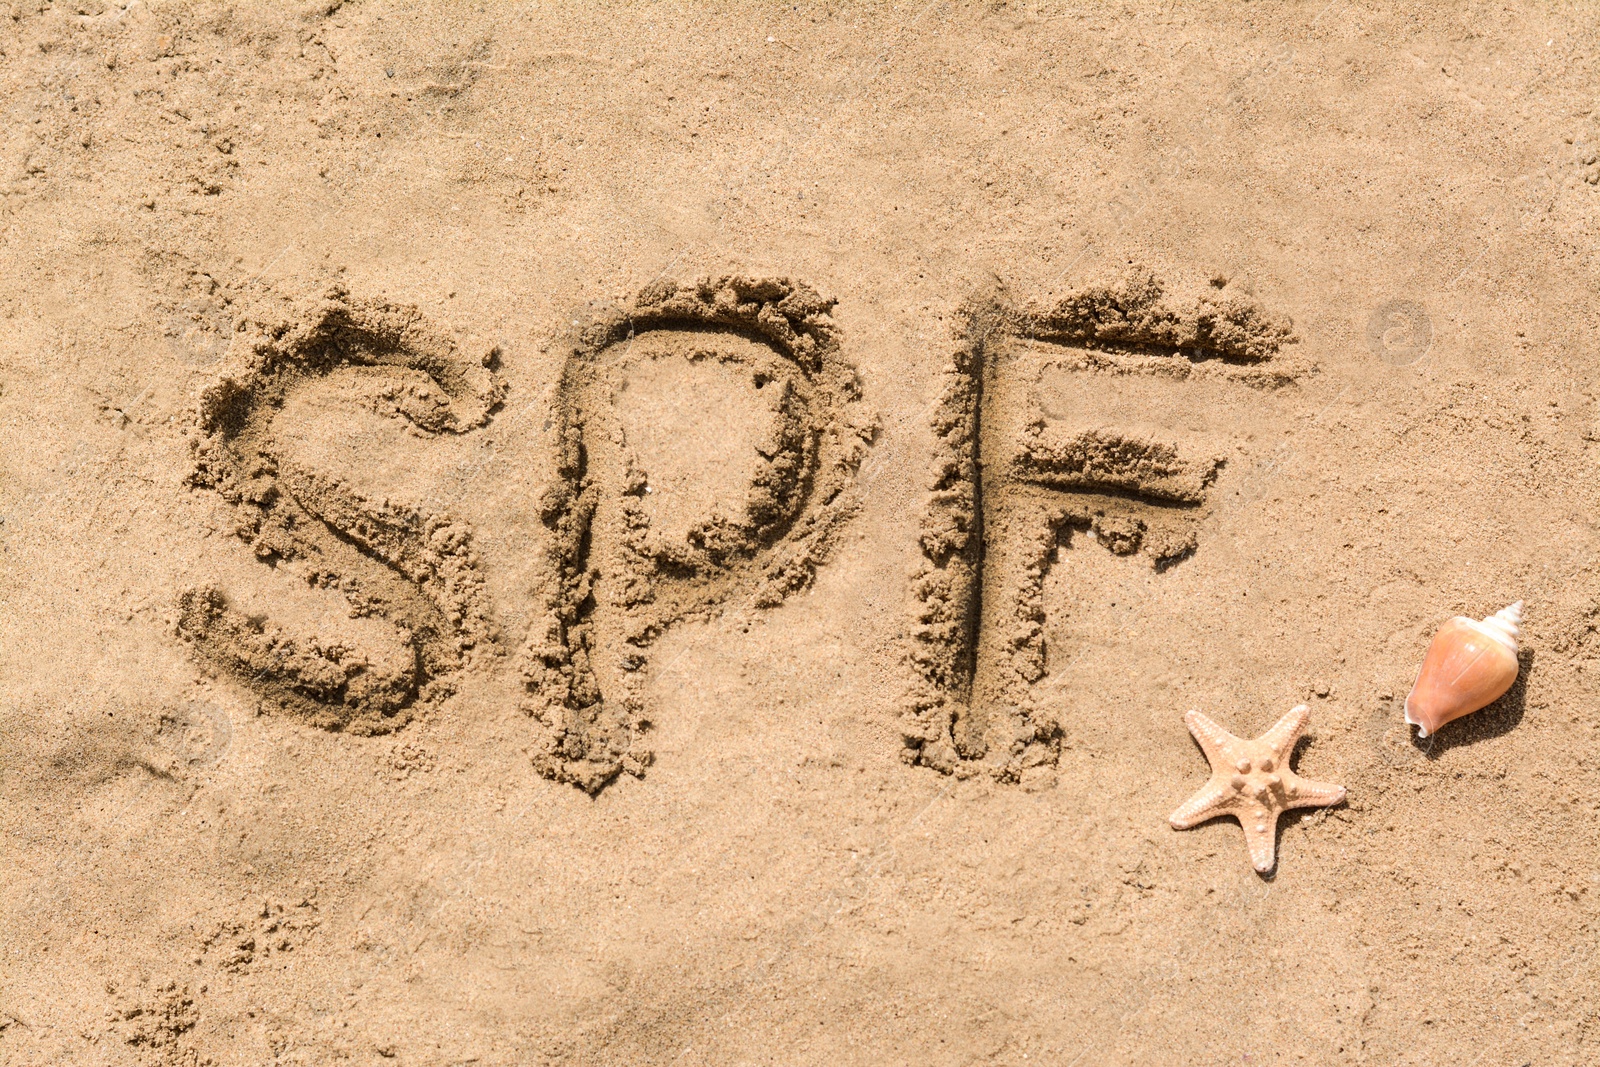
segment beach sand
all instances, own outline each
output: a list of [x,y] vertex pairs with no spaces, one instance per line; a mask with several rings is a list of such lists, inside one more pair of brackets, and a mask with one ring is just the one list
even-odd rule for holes
[[[1600,1059],[1600,529],[1596,528],[1600,13],[1584,5],[1164,4],[167,4],[13,0],[0,6],[0,1064],[1065,1064],[1591,1064]],[[1252,738],[1302,702],[1311,708],[1298,773],[1347,788],[1346,802],[1282,817],[1274,872],[1260,876],[1231,817],[1178,833],[1166,819],[1210,774],[1182,719],[1192,707]],[[1417,742],[1401,707],[1435,629],[1525,600],[1520,680],[1493,706]]]

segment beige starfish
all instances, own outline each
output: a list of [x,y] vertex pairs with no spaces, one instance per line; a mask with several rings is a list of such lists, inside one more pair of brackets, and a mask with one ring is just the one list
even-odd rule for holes
[[1346,794],[1345,787],[1301,778],[1290,769],[1289,758],[1310,716],[1307,705],[1296,706],[1260,737],[1250,741],[1232,735],[1198,710],[1188,711],[1184,720],[1213,768],[1210,780],[1168,818],[1175,829],[1188,829],[1217,816],[1234,815],[1241,823],[1255,870],[1264,874],[1274,869],[1277,816],[1289,809],[1329,806],[1341,802]]

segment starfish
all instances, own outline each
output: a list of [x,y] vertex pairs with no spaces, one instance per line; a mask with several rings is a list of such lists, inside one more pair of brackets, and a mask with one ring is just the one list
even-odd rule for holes
[[1176,829],[1188,829],[1217,816],[1232,815],[1240,821],[1255,870],[1265,875],[1274,868],[1277,816],[1289,809],[1336,805],[1346,797],[1345,787],[1301,778],[1290,769],[1289,762],[1295,745],[1310,717],[1307,705],[1295,706],[1261,737],[1250,741],[1234,736],[1198,710],[1188,711],[1184,720],[1212,767],[1211,779],[1171,815],[1168,822]]

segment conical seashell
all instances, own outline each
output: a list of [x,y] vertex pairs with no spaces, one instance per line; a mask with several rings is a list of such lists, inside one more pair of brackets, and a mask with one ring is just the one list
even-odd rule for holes
[[1426,737],[1447,723],[1488,706],[1508,691],[1518,675],[1517,641],[1522,613],[1521,600],[1480,621],[1457,615],[1441,627],[1430,644],[1416,682],[1405,702],[1405,722],[1419,726],[1419,737]]

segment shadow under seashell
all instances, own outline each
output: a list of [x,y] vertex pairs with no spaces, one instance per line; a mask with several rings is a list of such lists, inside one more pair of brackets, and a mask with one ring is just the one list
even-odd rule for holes
[[1517,677],[1505,694],[1481,710],[1452,721],[1438,731],[1426,737],[1412,736],[1412,745],[1430,759],[1436,759],[1451,749],[1474,744],[1505,735],[1515,728],[1524,718],[1528,677],[1535,658],[1534,650],[1524,647],[1518,654],[1519,668]]

